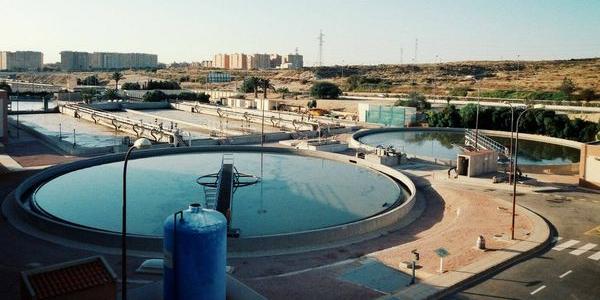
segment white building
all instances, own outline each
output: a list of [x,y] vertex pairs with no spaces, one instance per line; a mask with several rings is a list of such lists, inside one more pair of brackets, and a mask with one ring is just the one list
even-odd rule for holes
[[4,51],[0,51],[0,70],[15,71],[38,71],[42,70],[43,66],[43,53],[34,51],[18,51],[14,52]]
[[297,69],[299,68],[303,68],[303,56],[298,54],[289,54],[282,57],[282,65],[287,63],[291,64],[291,68]]
[[65,71],[107,70],[114,69],[127,69],[131,68],[135,69],[150,68],[156,68],[158,65],[157,55],[153,54],[137,53],[126,53],[100,52],[89,53],[87,52],[61,51],[61,69]]

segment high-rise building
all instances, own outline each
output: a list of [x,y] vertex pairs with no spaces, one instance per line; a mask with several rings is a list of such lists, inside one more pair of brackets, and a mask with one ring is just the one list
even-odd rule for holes
[[214,56],[212,66],[216,68],[229,69],[263,69],[278,68],[282,67],[287,68],[303,68],[303,56],[296,53],[282,56],[278,54],[258,54],[248,55],[241,53],[236,53],[234,54],[218,54]]
[[157,54],[131,53],[93,52],[95,53],[82,52],[64,51],[61,54],[61,66],[64,71],[82,71],[94,69],[116,69],[139,68],[156,68],[158,64]]
[[207,60],[205,60],[200,63],[201,68],[202,67],[209,68],[213,67],[213,61]]
[[34,51],[15,51],[17,52],[0,51],[0,70],[15,71],[38,71],[42,69],[43,65],[43,53]]
[[81,71],[90,70],[91,68],[89,53],[85,52],[67,51],[63,51],[60,53],[61,57],[61,69],[65,71]]
[[303,66],[303,56],[298,54],[287,54],[289,55],[284,55],[282,60],[282,64],[286,64],[287,63],[291,64],[291,67],[294,68],[302,68]]
[[282,58],[281,55],[277,54],[271,54],[270,57],[270,68],[276,68],[280,66],[282,62]]
[[226,54],[218,54],[216,55],[215,56],[213,62],[214,67],[216,68],[229,69],[230,67],[230,55]]
[[252,56],[248,56],[247,67],[248,70],[257,69],[256,59]]
[[254,54],[253,57],[255,61],[256,67],[256,69],[269,69],[270,67],[270,55],[268,54]]
[[230,54],[230,69],[247,69],[248,67],[248,56],[245,54],[240,53]]

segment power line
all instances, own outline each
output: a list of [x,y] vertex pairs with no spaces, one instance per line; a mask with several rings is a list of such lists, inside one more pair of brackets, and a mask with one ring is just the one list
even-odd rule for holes
[[414,56],[414,62],[416,65],[417,61],[418,45],[418,38],[416,38],[415,41]]
[[400,51],[400,63],[402,66],[403,62],[403,48],[401,48]]

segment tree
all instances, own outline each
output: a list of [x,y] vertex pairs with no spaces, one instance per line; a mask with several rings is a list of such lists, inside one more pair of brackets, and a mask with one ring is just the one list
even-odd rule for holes
[[4,81],[2,82],[0,82],[0,89],[4,90],[9,94],[13,93],[12,92],[12,90],[10,86]]
[[428,120],[429,126],[434,127],[454,127],[458,128],[461,127],[461,117],[458,111],[454,105],[447,105],[442,112],[430,111],[428,113]]
[[181,89],[181,88],[178,82],[174,81],[157,81],[149,80],[145,85],[144,89],[153,90],[157,89],[172,90],[177,90]]
[[[530,110],[522,117],[519,128],[521,132],[538,134],[586,142],[599,138],[600,124],[580,119],[570,120],[567,116],[548,110]],[[477,106],[474,104],[469,104],[460,109],[458,113],[454,107],[448,106],[443,110],[439,112],[433,111],[428,112],[428,122],[431,127],[460,127],[459,122],[466,128],[475,128],[475,118]],[[500,130],[510,131],[510,110],[507,108],[491,108],[480,109],[479,123],[479,128],[483,129]],[[515,115],[519,115],[523,111],[523,107],[515,110]],[[550,151],[543,148],[539,151]]]
[[278,88],[274,91],[277,93],[281,95],[284,100],[286,96],[286,95],[290,93],[289,89],[286,87],[281,87],[283,88]]
[[559,89],[559,90],[567,96],[567,99],[571,99],[572,97],[573,92],[576,90],[576,87],[572,80],[566,77],[565,76]]
[[208,103],[210,98],[210,95],[203,93],[183,92],[176,95],[171,95],[170,97],[172,100],[175,96],[178,99],[183,100],[187,100],[196,101],[204,103]]
[[115,82],[115,90],[118,90],[118,82],[123,79],[125,78],[123,74],[119,72],[114,72],[111,77]]
[[584,101],[590,101],[596,99],[597,97],[594,90],[589,88],[586,88],[581,91],[578,98]]
[[106,100],[110,100],[119,99],[120,97],[117,90],[115,89],[107,89],[102,96],[102,98]]
[[98,86],[103,84],[95,74],[94,75],[88,76],[83,79],[77,79],[77,84],[80,85],[94,86]]
[[449,95],[452,96],[457,96],[464,97],[468,95],[469,88],[467,87],[454,87],[449,91]]
[[269,79],[263,78],[259,78],[258,83],[263,93],[263,98],[266,99],[267,97],[267,91],[270,90],[275,90],[274,86],[271,84]]
[[459,113],[461,117],[463,126],[466,128],[475,128],[477,105],[472,103],[471,103],[462,107],[459,111]]
[[310,96],[323,99],[337,99],[342,93],[341,89],[335,84],[330,82],[321,81],[313,84],[310,90]]
[[396,106],[415,107],[419,111],[423,111],[427,110],[431,108],[431,104],[426,100],[425,96],[417,92],[412,92],[408,95],[408,99],[404,100],[402,99],[398,100],[393,104]]
[[139,83],[137,82],[127,82],[123,84],[122,83],[121,89],[126,90],[141,90],[141,87]]
[[87,103],[89,103],[98,93],[98,91],[94,88],[84,88],[86,89],[82,89],[80,93],[83,100]]
[[260,84],[260,78],[253,76],[249,76],[251,77],[246,77],[239,88],[239,91],[244,93],[248,93],[253,92],[255,98],[258,98],[258,92]]
[[143,101],[148,102],[160,102],[168,99],[168,96],[164,93],[161,91],[148,91],[150,92],[146,92],[143,97]]

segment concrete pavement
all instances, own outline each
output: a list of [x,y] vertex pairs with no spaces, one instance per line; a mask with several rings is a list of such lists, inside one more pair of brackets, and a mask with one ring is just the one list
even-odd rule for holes
[[511,267],[486,280],[482,281],[463,291],[449,296],[444,299],[600,299],[600,285],[598,284],[600,276],[600,202],[600,194],[575,190],[570,191],[558,190],[557,192],[534,194],[526,193],[518,197],[519,203],[539,213],[549,220],[555,227],[553,234],[555,238],[552,245],[546,248],[544,252],[528,260]]

